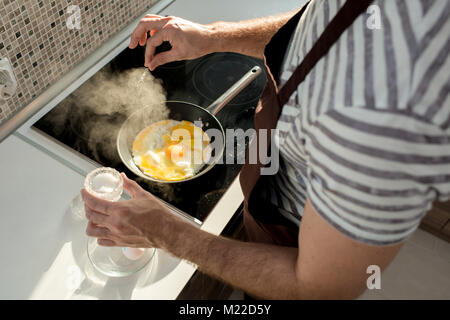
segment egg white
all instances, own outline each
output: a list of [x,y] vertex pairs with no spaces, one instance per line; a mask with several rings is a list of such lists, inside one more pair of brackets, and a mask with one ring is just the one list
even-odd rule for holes
[[132,152],[134,162],[141,170],[145,174],[157,179],[171,181],[179,181],[194,176],[203,166],[206,160],[204,155],[208,153],[210,140],[208,136],[202,129],[187,121],[165,120],[154,123],[143,129],[136,137],[133,143]]

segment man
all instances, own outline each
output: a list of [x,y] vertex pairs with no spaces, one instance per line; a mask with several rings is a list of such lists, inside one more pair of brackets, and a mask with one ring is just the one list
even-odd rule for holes
[[[156,247],[197,264],[201,270],[247,292],[251,296],[270,299],[354,299],[366,289],[367,268],[373,264],[383,269],[392,261],[404,242],[415,230],[434,200],[448,200],[450,195],[450,112],[449,93],[450,1],[380,1],[369,8],[375,17],[363,12],[351,23],[288,96],[275,120],[278,131],[281,166],[277,175],[260,177],[251,197],[259,199],[267,199],[269,215],[262,206],[251,205],[251,198],[246,198],[247,209],[267,216],[292,231],[294,225],[298,248],[289,241],[277,241],[276,228],[269,232],[271,223],[247,216],[249,234],[252,225],[266,233],[259,242],[243,242],[214,236],[192,226],[173,215],[155,198],[124,176],[124,186],[132,196],[132,200],[116,203],[99,200],[82,190],[89,222],[86,234],[98,238],[99,244],[107,246]],[[147,45],[145,65],[151,70],[170,61],[196,58],[208,53],[230,51],[261,58],[270,39],[286,31],[285,25],[295,21],[295,30],[290,37],[286,52],[271,52],[271,66],[278,63],[279,67],[274,73],[274,86],[283,87],[319,39],[327,26],[346,4],[342,1],[311,1],[301,14],[289,13],[279,16],[236,23],[217,22],[210,25],[201,25],[178,18],[149,15],[140,22],[131,37],[130,48]],[[154,55],[154,48],[168,40],[173,47],[170,51]],[[367,22],[369,18],[379,19],[380,24]],[[277,50],[276,46],[269,44],[268,49]],[[147,40],[148,30],[152,36]]]

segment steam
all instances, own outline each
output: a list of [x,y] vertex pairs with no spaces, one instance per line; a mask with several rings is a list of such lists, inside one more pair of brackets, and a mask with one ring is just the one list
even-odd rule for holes
[[177,202],[182,200],[182,198],[180,198],[175,195],[175,191],[176,185],[174,184],[157,183],[151,182],[140,177],[136,177],[135,181],[142,185],[145,185],[147,190],[152,193],[160,194],[164,194],[165,196],[165,200],[171,202]]
[[160,80],[155,79],[146,69],[137,68],[128,70],[118,75],[113,75],[105,69],[99,72],[95,75],[78,90],[72,96],[77,100],[77,104],[97,114],[106,115],[111,115],[117,113],[128,115],[137,110],[148,106],[152,106],[156,117],[161,117],[161,119],[168,116],[168,111],[165,106],[166,96]]
[[[131,124],[128,128],[130,144],[140,131],[152,123],[169,118],[169,110],[166,105],[166,95],[161,80],[157,79],[145,68],[130,69],[119,73],[114,73],[109,66],[102,69],[64,100],[46,116],[52,125],[55,133],[61,136],[69,125],[79,138],[74,143],[73,148],[81,152],[88,151],[93,155],[93,159],[100,163],[108,162],[112,167],[119,166],[122,162],[118,154],[116,144],[118,133],[124,123],[135,112],[140,111],[132,118]],[[136,181],[146,185],[150,192],[164,193],[168,201],[176,201],[173,186],[150,182],[138,177]]]
[[[166,96],[160,80],[154,78],[147,69],[141,68],[127,70],[119,74],[112,74],[110,70],[105,68],[98,72],[60,104],[66,104],[66,108],[61,108],[70,113],[70,124],[72,128],[87,144],[89,150],[97,161],[101,162],[101,156],[113,161],[113,165],[119,164],[120,160],[116,150],[116,141],[117,135],[123,123],[133,112],[145,108],[147,121],[154,122],[169,118],[169,111],[165,104]],[[139,131],[144,128],[137,128]]]

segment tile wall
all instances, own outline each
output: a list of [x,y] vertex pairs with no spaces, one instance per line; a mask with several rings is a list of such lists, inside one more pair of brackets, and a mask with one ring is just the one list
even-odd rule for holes
[[14,72],[18,82],[18,89],[14,97],[8,100],[6,104],[0,107],[0,126],[17,112],[24,107],[50,85],[72,69],[76,64],[131,21],[147,10],[159,0],[99,0],[95,1],[79,0],[0,0],[0,57],[7,57],[12,63]]

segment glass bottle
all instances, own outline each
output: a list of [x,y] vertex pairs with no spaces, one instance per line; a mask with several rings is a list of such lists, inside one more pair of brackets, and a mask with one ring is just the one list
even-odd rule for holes
[[[106,275],[114,277],[121,277],[130,275],[144,268],[152,259],[156,250],[153,248],[135,248],[107,247],[98,245],[97,238],[89,237],[87,245],[87,253],[90,261],[97,270]],[[103,167],[94,170],[87,175],[84,184],[86,191],[99,198],[110,201],[119,201],[122,195],[123,189],[123,179],[119,172],[112,168]]]

